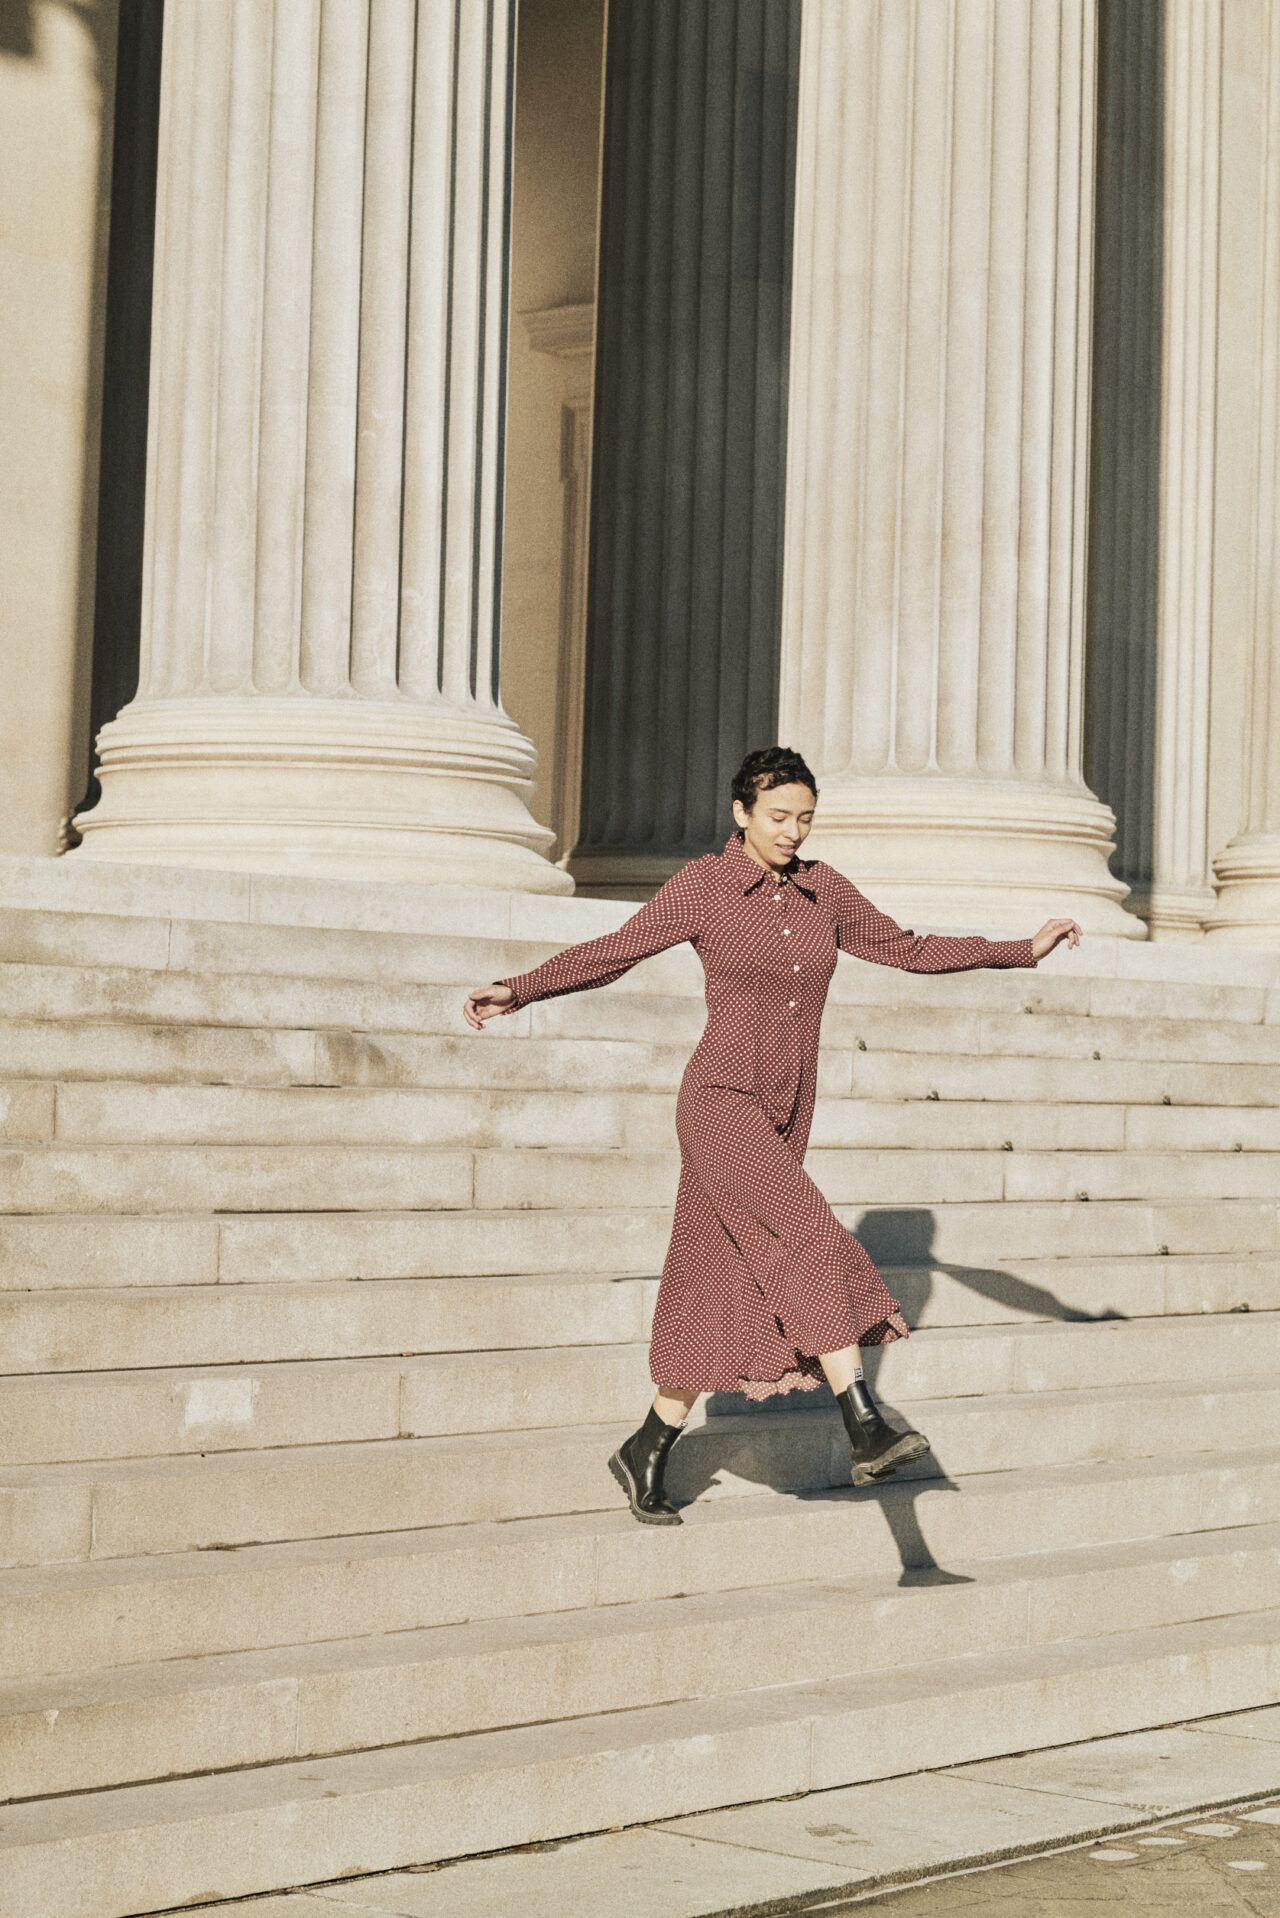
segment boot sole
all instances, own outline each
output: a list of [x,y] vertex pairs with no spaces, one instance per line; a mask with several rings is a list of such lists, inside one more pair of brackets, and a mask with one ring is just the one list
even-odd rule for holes
[[640,1508],[637,1502],[638,1489],[632,1476],[627,1469],[619,1451],[609,1461],[609,1470],[626,1495],[633,1516],[641,1523],[656,1525],[680,1525],[682,1521],[678,1513],[665,1514],[649,1513]]
[[930,1443],[924,1435],[912,1432],[905,1434],[872,1464],[867,1465],[853,1464],[851,1471],[852,1483],[856,1486],[863,1486],[882,1482],[903,1467],[915,1462],[931,1451]]

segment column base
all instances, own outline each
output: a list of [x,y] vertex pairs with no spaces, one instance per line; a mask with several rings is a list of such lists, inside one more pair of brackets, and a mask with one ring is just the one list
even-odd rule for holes
[[1217,898],[1203,920],[1206,943],[1280,949],[1280,833],[1246,834],[1231,842],[1213,861],[1219,887]]
[[1204,937],[1204,921],[1214,907],[1216,895],[1211,887],[1135,886],[1127,902],[1127,910],[1146,921],[1149,939],[1155,942],[1174,943],[1199,943]]
[[1049,917],[1074,917],[1088,934],[1145,939],[1146,925],[1122,906],[1128,888],[1109,871],[1107,861],[1113,845],[1114,814],[1083,787],[1050,787],[944,777],[857,778],[821,775],[817,823],[802,856],[821,858],[841,870],[891,917],[922,932],[934,928],[974,930],[1001,937],[1030,935]]
[[101,801],[74,822],[83,839],[71,859],[293,873],[559,894],[572,893],[573,881],[544,857],[554,835],[529,815],[535,751],[501,712],[468,712],[448,704],[299,697],[278,699],[222,697],[135,701],[103,729],[99,739]]

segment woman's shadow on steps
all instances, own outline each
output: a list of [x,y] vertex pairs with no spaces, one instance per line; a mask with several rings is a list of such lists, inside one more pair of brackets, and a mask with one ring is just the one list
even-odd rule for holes
[[[901,1563],[901,1586],[972,1582],[940,1566],[925,1536],[917,1507],[921,1494],[960,1490],[936,1452],[884,1486],[846,1495],[840,1483],[848,1455],[843,1433],[806,1415],[832,1406],[826,1387],[817,1393],[794,1394],[758,1405],[737,1394],[714,1394],[707,1399],[707,1426],[690,1434],[673,1458],[673,1492],[684,1503],[710,1488],[722,1471],[811,1501],[850,1496],[875,1499],[881,1506]],[[984,1317],[968,1324],[1023,1323],[1036,1319],[1085,1324],[1126,1317],[1112,1308],[1092,1313],[1067,1304],[1043,1286],[995,1268],[972,1267],[938,1259],[933,1250],[937,1227],[934,1213],[926,1208],[892,1208],[865,1212],[853,1230],[900,1299],[907,1321],[915,1327],[929,1318],[939,1275],[1004,1309],[1010,1318]],[[863,1360],[873,1389],[887,1347],[866,1347]],[[823,1459],[829,1455],[833,1482],[821,1489],[808,1489],[824,1473]],[[767,1420],[774,1430],[753,1429],[745,1421]],[[897,1418],[896,1407],[876,1391],[887,1413]],[[715,1429],[722,1419],[734,1419],[734,1426]]]

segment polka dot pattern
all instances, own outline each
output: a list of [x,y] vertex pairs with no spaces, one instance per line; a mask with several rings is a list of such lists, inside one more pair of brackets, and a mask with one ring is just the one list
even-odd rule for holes
[[913,934],[877,910],[845,877],[824,863],[795,860],[780,881],[755,864],[735,833],[722,853],[691,862],[617,931],[569,948],[527,974],[502,981],[516,996],[511,1010],[541,999],[609,984],[644,958],[687,940],[693,943],[706,971],[707,1026],[684,1076],[676,1111],[682,1166],[671,1239],[655,1314],[650,1364],[655,1384],[668,1391],[734,1391],[758,1398],[821,1384],[819,1353],[906,1336],[909,1328],[864,1247],[840,1224],[803,1167],[815,1098],[821,1017],[838,952],[920,974],[1035,964],[1030,942]]

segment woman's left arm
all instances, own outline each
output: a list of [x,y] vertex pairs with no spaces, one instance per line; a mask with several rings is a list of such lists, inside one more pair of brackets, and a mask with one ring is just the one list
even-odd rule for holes
[[[919,935],[900,926],[863,896],[844,876],[827,866],[824,875],[836,921],[837,942],[841,950],[869,962],[918,973],[937,973],[983,968],[1034,967],[1052,944],[1037,952],[1048,926],[1033,939],[992,941],[978,935]],[[1058,937],[1067,937],[1072,945],[1078,942],[1079,930],[1070,920],[1049,923],[1065,929]]]

